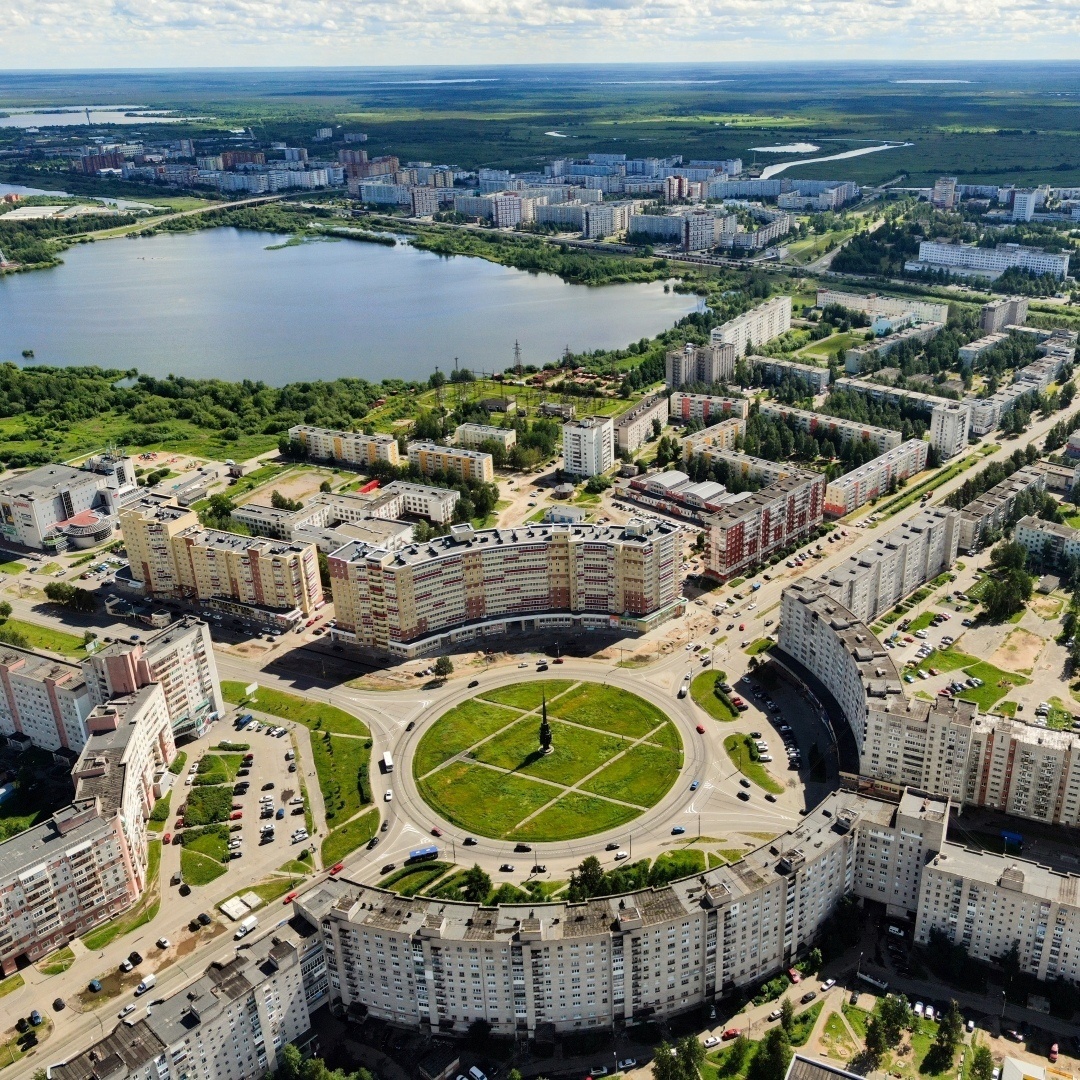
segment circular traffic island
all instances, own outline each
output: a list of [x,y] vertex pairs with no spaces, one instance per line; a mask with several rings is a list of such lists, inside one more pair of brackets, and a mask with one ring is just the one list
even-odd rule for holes
[[675,726],[661,710],[634,694],[615,687],[587,681],[546,679],[517,683],[484,692],[442,714],[426,731],[413,754],[412,767],[420,795],[437,814],[468,832],[499,840],[550,842],[570,840],[616,828],[640,816],[664,797],[679,775],[683,759],[681,738]]

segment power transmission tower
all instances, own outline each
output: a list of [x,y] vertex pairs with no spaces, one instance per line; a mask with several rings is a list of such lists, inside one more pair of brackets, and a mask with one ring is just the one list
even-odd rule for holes
[[514,347],[514,369],[515,373],[519,378],[523,373],[523,369],[520,345],[518,340],[515,340]]

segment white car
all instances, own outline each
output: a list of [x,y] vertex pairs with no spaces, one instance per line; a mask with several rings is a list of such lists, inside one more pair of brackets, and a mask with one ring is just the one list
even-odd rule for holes
[[710,1048],[719,1044],[721,1040],[716,1036],[709,1036],[704,1040],[703,1044],[706,1048]]
[[827,979],[820,987],[820,993],[824,993],[831,989],[832,987],[836,985],[836,979]]
[[156,944],[159,949],[165,950],[171,947],[171,944],[168,938],[162,937],[157,940]]
[[626,859],[629,857],[627,852],[623,851],[617,851],[614,857],[614,861],[621,861]]
[[384,795],[384,801],[388,802],[392,801],[393,797],[393,793],[391,789],[387,789]]
[[921,1001],[917,1001],[913,1007],[913,1012],[916,1017],[922,1017],[924,1014],[924,1005]]
[[136,1005],[134,1003],[130,1003],[124,1007],[118,1014],[118,1017],[122,1019],[127,1016],[136,1009]]
[[927,1020],[933,1021],[935,1016],[935,1012],[932,1005],[927,1005],[925,1008],[924,1015]]
[[638,1065],[636,1059],[629,1058],[618,1061],[617,1066],[620,1071],[626,1071],[634,1068]]

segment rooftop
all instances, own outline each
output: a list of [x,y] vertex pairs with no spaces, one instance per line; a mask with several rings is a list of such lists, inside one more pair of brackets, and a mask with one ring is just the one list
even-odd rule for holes
[[101,481],[96,474],[60,464],[48,464],[0,482],[0,494],[29,499],[53,499],[64,489],[83,484],[100,485]]
[[86,684],[80,666],[46,656],[28,649],[19,648],[5,644],[0,644],[0,668],[11,670],[20,677],[42,682],[49,681],[64,683],[67,690],[76,690]]
[[[96,816],[96,807],[87,803],[76,803],[59,811],[50,819],[21,832],[0,843],[0,876],[8,878],[27,868],[37,865],[70,848],[94,843],[104,839],[113,827],[110,819]],[[65,817],[78,816],[82,811],[88,815],[89,822],[79,829],[77,836],[64,836],[61,831]]]

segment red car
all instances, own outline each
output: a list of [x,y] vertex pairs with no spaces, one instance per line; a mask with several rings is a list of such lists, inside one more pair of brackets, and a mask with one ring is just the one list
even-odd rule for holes
[[164,845],[171,844],[172,834],[168,832],[164,833],[163,841]]
[[562,658],[558,657],[559,658],[555,658],[552,662],[557,665],[562,664],[564,662]]
[[726,1041],[736,1039],[740,1034],[740,1029],[732,1027],[725,1030],[722,1034],[722,1039]]
[[295,899],[298,894],[298,891],[292,891],[286,895],[283,899],[283,904],[286,905],[290,903]]
[[704,734],[705,730],[704,726],[699,724],[696,729],[699,734]]
[[238,810],[230,813],[230,820],[240,820],[243,816],[243,810]]
[[431,829],[431,834],[436,837],[441,837],[442,833],[440,828],[436,826]]
[[745,624],[740,622],[739,627],[738,626],[739,631],[744,631],[745,629]]
[[800,972],[794,967],[788,970],[788,974],[793,984],[796,984],[800,982],[802,977]]
[[333,876],[341,872],[344,868],[344,862],[339,862],[330,868],[329,873],[332,877]]

